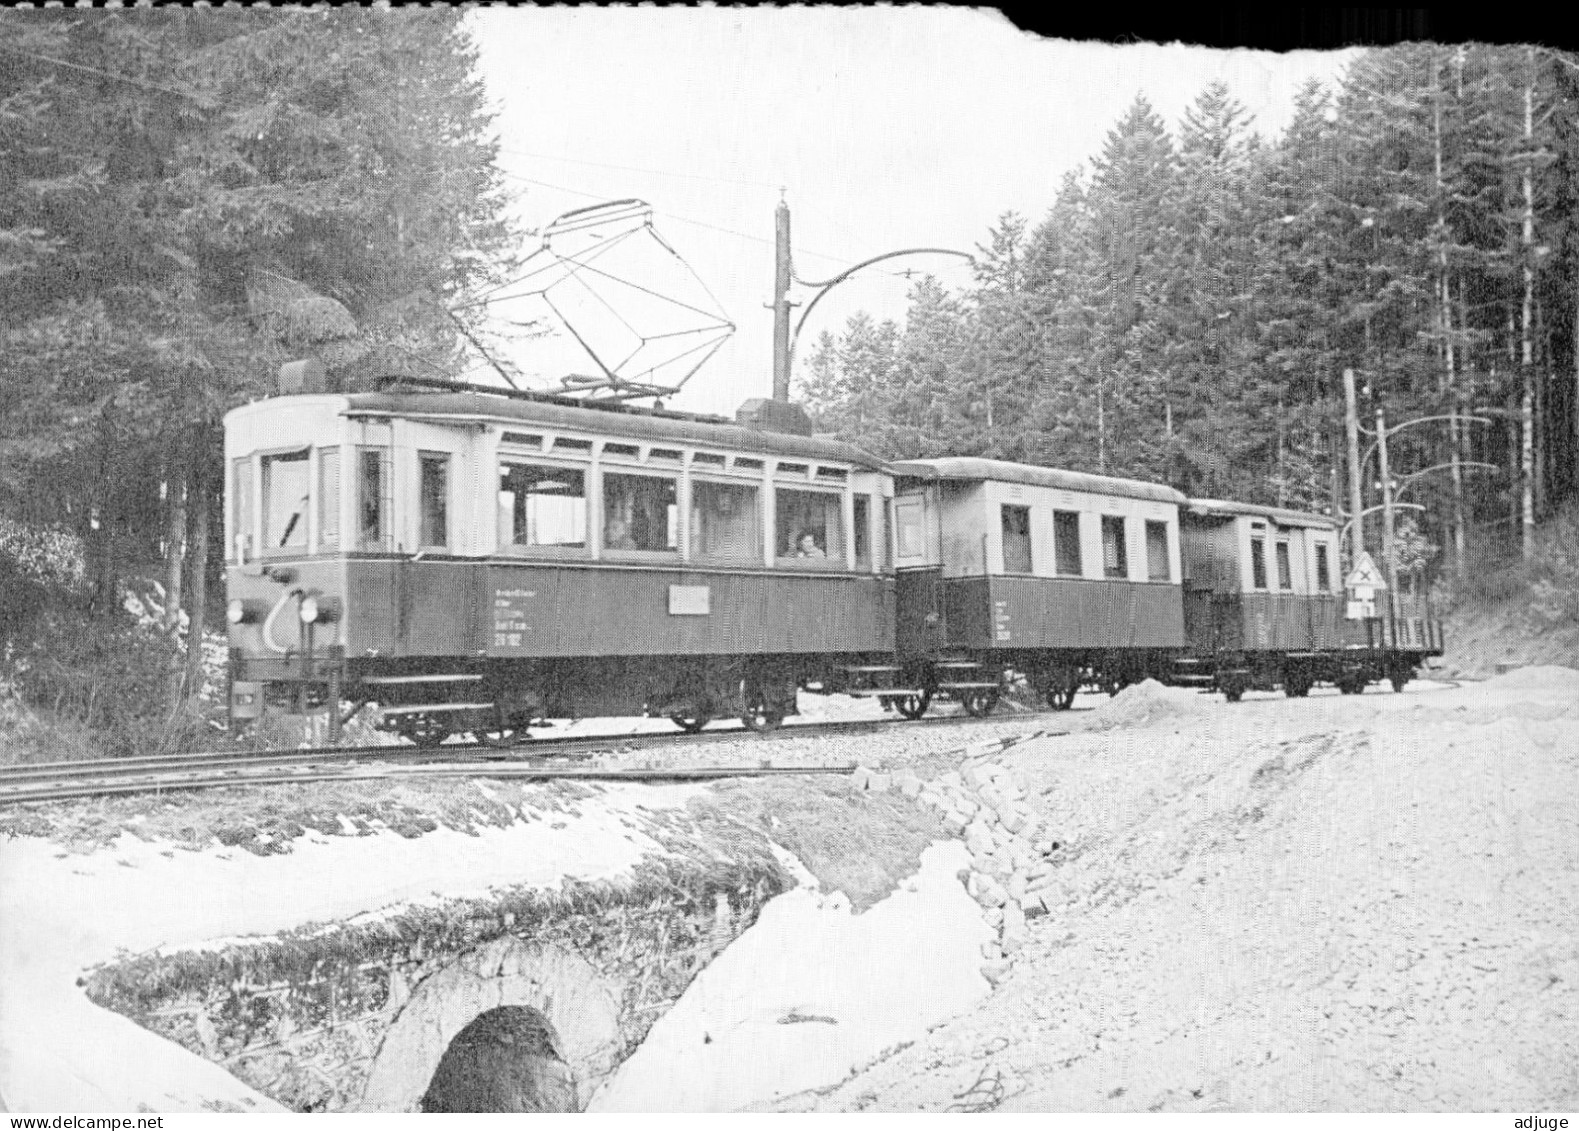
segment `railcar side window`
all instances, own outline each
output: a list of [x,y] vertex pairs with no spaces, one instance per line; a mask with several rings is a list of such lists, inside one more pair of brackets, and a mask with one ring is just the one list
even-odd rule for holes
[[697,480],[692,483],[691,501],[692,515],[692,552],[695,557],[728,562],[762,564],[762,522],[758,486]]
[[606,473],[604,477],[604,516],[603,545],[605,549],[678,552],[679,522],[676,480],[668,478]]
[[449,456],[443,453],[419,453],[420,547],[448,547]]
[[1125,521],[1124,516],[1103,516],[1101,522],[1104,565],[1104,573],[1107,578],[1116,579],[1126,579],[1128,575]]
[[238,560],[244,562],[250,558],[253,545],[254,531],[253,527],[254,507],[252,465],[250,457],[241,457],[233,461],[233,502],[234,544],[232,548]]
[[1328,553],[1328,546],[1324,543],[1319,543],[1315,545],[1316,565],[1316,587],[1319,592],[1331,592],[1330,568]]
[[1146,534],[1148,569],[1148,579],[1152,581],[1171,581],[1171,570],[1167,530],[1167,522],[1148,520],[1145,525]]
[[1265,540],[1260,538],[1253,538],[1251,544],[1252,588],[1259,590],[1267,589],[1267,571],[1265,549]]
[[897,555],[901,559],[923,557],[925,552],[924,521],[923,506],[920,499],[899,499],[895,504],[898,542]]
[[1003,543],[1003,568],[1005,573],[1028,574],[1032,572],[1032,559],[1030,525],[1030,509],[1026,506],[1003,504],[1001,508],[1001,524]]
[[339,471],[340,455],[338,448],[319,448],[318,530],[320,547],[327,550],[338,549],[340,542],[340,475]]
[[844,558],[844,536],[842,518],[841,496],[837,494],[779,488],[776,492],[776,534],[778,553],[781,558],[842,562]]
[[1053,515],[1055,564],[1056,573],[1061,576],[1081,576],[1083,572],[1078,512],[1054,511]]
[[856,568],[863,570],[870,570],[872,566],[870,523],[871,510],[869,497],[865,495],[856,495],[853,500],[854,506],[853,520],[854,524],[853,538],[855,552]]
[[578,470],[520,463],[502,463],[499,474],[499,528],[502,546],[531,547],[586,547],[586,506],[584,473]]
[[1275,547],[1275,552],[1279,584],[1280,589],[1289,590],[1293,588],[1291,572],[1290,549],[1287,541],[1278,541]]
[[389,541],[389,482],[386,451],[380,449],[363,448],[358,451],[357,485],[357,541],[360,548],[370,550],[387,549]]
[[308,449],[298,451],[264,456],[262,462],[263,515],[264,519],[263,542],[265,549],[305,547],[307,543],[307,512],[310,496]]

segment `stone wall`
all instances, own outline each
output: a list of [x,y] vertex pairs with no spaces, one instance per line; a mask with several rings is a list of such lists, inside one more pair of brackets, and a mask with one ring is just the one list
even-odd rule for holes
[[210,948],[130,956],[93,970],[82,980],[89,998],[223,1066],[251,1086],[292,1109],[303,1111],[414,1111],[445,1049],[461,1029],[487,1010],[508,1005],[528,1006],[546,1019],[572,1072],[579,1106],[636,1047],[704,965],[755,920],[762,903],[789,886],[789,878],[768,856],[741,861],[674,860],[644,864],[624,883],[569,883],[557,890],[519,887],[478,899],[456,900]]

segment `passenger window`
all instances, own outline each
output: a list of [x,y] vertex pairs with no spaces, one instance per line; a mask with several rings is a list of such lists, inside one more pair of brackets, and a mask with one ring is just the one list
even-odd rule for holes
[[519,463],[502,463],[499,474],[500,535],[502,547],[561,547],[584,548],[586,544],[586,506],[584,472],[574,469]]
[[419,453],[419,494],[420,516],[419,546],[442,548],[449,546],[447,517],[449,496],[449,455],[437,453]]
[[340,453],[338,448],[320,448],[319,453],[319,491],[318,518],[319,544],[323,549],[330,550],[338,549],[340,542],[340,475],[339,471]]
[[1293,589],[1291,573],[1290,548],[1287,542],[1279,541],[1275,547],[1277,569],[1280,589],[1289,590]]
[[604,493],[603,547],[608,550],[625,551],[678,552],[678,521],[677,482],[672,478],[605,473],[604,478]]
[[1103,516],[1101,520],[1105,577],[1112,579],[1128,579],[1125,519],[1121,516]]
[[924,557],[924,522],[923,507],[919,499],[908,499],[895,502],[898,540],[897,556],[902,559]]
[[254,534],[253,524],[254,510],[252,463],[249,456],[233,460],[233,530],[234,536],[232,550],[237,560],[244,562],[251,556]]
[[1148,520],[1145,525],[1147,546],[1148,580],[1166,582],[1171,580],[1171,568],[1168,541],[1168,527],[1166,522]]
[[776,539],[777,551],[781,559],[818,560],[841,563],[844,559],[844,542],[842,522],[842,498],[839,494],[778,488],[776,492]]
[[854,529],[853,536],[855,552],[856,568],[869,572],[872,566],[870,527],[871,510],[869,497],[864,495],[855,495],[854,500]]
[[1259,590],[1267,589],[1267,572],[1265,556],[1265,539],[1255,538],[1251,542],[1252,588]]
[[1316,567],[1316,587],[1319,592],[1331,592],[1330,567],[1328,553],[1328,546],[1324,543],[1319,543],[1315,545]]
[[386,452],[380,449],[361,449],[358,454],[359,461],[357,485],[357,540],[359,548],[372,550],[387,549],[389,542],[389,481]]
[[761,564],[763,551],[759,488],[753,485],[694,480],[691,493],[692,525],[692,554],[695,558],[728,562]]
[[1053,516],[1055,564],[1057,575],[1081,577],[1083,570],[1080,540],[1079,517],[1078,512],[1055,511]]
[[305,547],[307,543],[307,511],[310,496],[308,449],[295,452],[263,456],[262,464],[263,515],[264,519],[263,544],[266,549]]
[[1032,560],[1030,526],[1030,509],[1026,506],[1003,504],[1001,508],[1001,523],[1003,543],[1003,569],[1005,573],[1028,574],[1032,572]]

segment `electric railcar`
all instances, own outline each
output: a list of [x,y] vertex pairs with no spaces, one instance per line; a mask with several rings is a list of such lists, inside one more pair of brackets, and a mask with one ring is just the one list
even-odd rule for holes
[[1441,641],[1433,621],[1352,622],[1337,615],[1335,530],[1323,517],[1188,498],[1155,484],[977,459],[883,462],[853,446],[814,435],[794,406],[753,400],[732,420],[476,388],[401,382],[377,392],[282,394],[233,410],[226,419],[228,585],[232,720],[326,709],[337,734],[344,706],[378,705],[380,724],[424,745],[463,731],[505,745],[543,719],[648,714],[695,731],[724,716],[767,730],[795,711],[799,689],[867,696],[912,718],[943,697],[978,715],[993,709],[1008,672],[1024,673],[1055,707],[1067,707],[1081,685],[1115,690],[1142,677],[1216,688],[1236,700],[1246,688],[1279,686],[1300,695],[1317,679],[1354,691],[1372,679],[1404,680]]

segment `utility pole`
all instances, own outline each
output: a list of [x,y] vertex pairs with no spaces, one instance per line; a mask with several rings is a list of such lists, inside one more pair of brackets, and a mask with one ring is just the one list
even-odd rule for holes
[[1397,614],[1397,584],[1394,542],[1395,535],[1393,506],[1387,445],[1387,429],[1382,408],[1378,406],[1375,411],[1375,418],[1381,487],[1383,499],[1383,543],[1384,571],[1388,587],[1388,604],[1391,617],[1395,618]]
[[790,232],[790,212],[782,195],[775,214],[775,265],[773,313],[774,317],[773,360],[773,400],[788,403],[790,391],[790,303],[788,295],[792,279]]
[[1354,370],[1345,368],[1343,375],[1346,406],[1346,425],[1348,452],[1349,484],[1349,506],[1352,523],[1350,541],[1350,569],[1357,563],[1364,548],[1362,511],[1361,474],[1358,437],[1359,429]]

